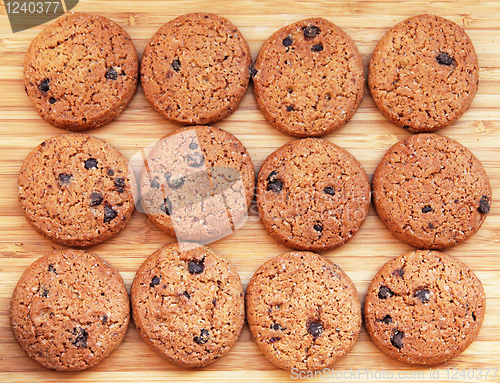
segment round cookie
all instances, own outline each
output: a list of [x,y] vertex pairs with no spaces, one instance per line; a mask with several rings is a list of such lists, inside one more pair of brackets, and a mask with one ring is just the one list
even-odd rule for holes
[[206,126],[198,126],[179,129],[170,133],[157,142],[147,157],[140,176],[141,196],[141,206],[151,221],[168,234],[177,237],[178,241],[194,241],[205,244],[226,236],[243,225],[246,220],[254,192],[255,180],[255,173],[252,161],[246,149],[236,137],[222,129]]
[[492,192],[488,177],[480,161],[466,148],[459,143],[447,137],[433,134],[418,134],[405,139],[392,146],[383,157],[374,174],[373,181],[373,200],[378,215],[391,232],[401,241],[421,249],[442,249],[465,241],[479,229],[490,210]]
[[218,358],[226,355],[239,336],[244,322],[244,307],[243,288],[238,274],[230,263],[208,248],[201,246],[188,249],[176,243],[166,245],[151,255],[142,265],[137,272],[132,285],[131,294],[133,316],[135,324],[145,342],[153,349],[168,361],[182,367],[202,367],[214,362]]
[[100,138],[79,134],[72,134],[53,137],[41,143],[26,158],[21,168],[18,183],[19,188],[18,197],[27,220],[38,232],[55,242],[67,246],[90,246],[107,240],[122,230],[130,218],[134,209],[134,203],[132,189],[135,185],[135,177],[128,169],[127,160],[115,149]]
[[268,122],[282,132],[297,137],[321,136],[338,129],[351,119],[360,103],[364,92],[364,69],[361,56],[355,44],[345,32],[334,24],[322,18],[309,18],[284,27],[277,31],[263,44],[255,63],[253,73],[254,92],[259,108]]
[[268,360],[280,368],[288,370],[318,370],[329,366],[351,350],[357,339],[361,326],[361,310],[358,294],[354,285],[349,278],[338,266],[314,253],[306,252],[293,252],[277,256],[260,267],[250,280],[246,292],[246,300],[247,320],[255,342]]
[[146,98],[156,111],[170,121],[188,125],[209,124],[223,119],[235,111],[245,93],[250,79],[251,57],[249,46],[237,28],[227,19],[208,13],[192,13],[178,17],[161,27],[151,39],[145,49],[141,63],[141,81]]
[[442,363],[458,355],[468,347],[479,333],[485,315],[486,299],[482,284],[476,276],[465,264],[446,254],[435,251],[418,251],[407,253],[386,263],[375,276],[367,292],[364,308],[364,316],[366,328],[373,342],[388,356],[406,363],[419,364],[437,364]]
[[94,366],[111,353],[123,340],[128,326],[130,314],[129,298],[123,281],[116,269],[102,259],[79,250],[64,250],[41,257],[25,270],[13,293],[10,308],[10,323],[16,341],[29,356],[47,368],[62,371],[80,371]]
[[49,123],[59,128],[75,131],[99,127],[116,118],[126,107],[135,93],[138,80],[138,54],[128,34],[114,22],[102,16],[79,14],[73,14],[61,18],[44,29],[32,42],[25,57],[24,74],[26,92],[33,102],[39,114]]
[[476,94],[479,78],[479,69],[477,57],[472,42],[461,27],[449,20],[431,15],[420,15],[408,19],[396,25],[384,35],[377,45],[370,60],[368,81],[370,91],[374,100],[382,114],[393,123],[412,132],[431,132],[442,128],[450,124],[462,115],[468,108]]
[[270,155],[264,162],[258,175],[257,200],[260,216],[267,231],[277,242],[295,249],[317,251],[332,249],[345,243],[357,232],[366,219],[370,202],[370,187],[368,178],[362,166],[349,152],[326,140],[315,138],[306,138],[286,144]]

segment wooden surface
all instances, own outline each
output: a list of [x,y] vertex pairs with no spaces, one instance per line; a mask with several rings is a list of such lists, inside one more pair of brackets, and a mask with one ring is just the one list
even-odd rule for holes
[[[443,380],[481,381],[485,379],[469,379],[447,368],[500,368],[500,260],[499,256],[500,222],[500,149],[500,2],[481,0],[470,2],[444,1],[399,3],[395,1],[332,2],[320,1],[172,1],[80,1],[74,11],[94,12],[112,19],[127,30],[141,55],[148,40],[162,24],[181,14],[197,11],[214,12],[231,20],[240,30],[249,43],[254,60],[263,42],[278,28],[307,17],[324,16],[344,29],[358,45],[366,67],[375,44],[389,28],[408,17],[427,12],[449,18],[465,28],[477,50],[480,67],[480,88],[468,112],[457,122],[440,132],[463,143],[482,161],[491,180],[494,201],[489,215],[480,231],[468,241],[447,251],[469,265],[483,282],[487,296],[487,312],[482,330],[476,341],[460,356],[438,368]],[[44,382],[67,381],[103,382],[154,381],[251,381],[260,382],[293,381],[291,374],[277,369],[261,355],[253,341],[246,325],[239,340],[228,356],[205,368],[196,370],[180,369],[161,359],[142,342],[132,322],[122,345],[98,366],[82,373],[58,373],[46,370],[26,356],[16,343],[9,328],[8,315],[9,300],[16,283],[24,269],[40,256],[52,250],[61,248],[37,234],[25,220],[17,200],[17,177],[23,158],[44,139],[64,133],[41,120],[24,91],[22,76],[24,54],[31,41],[43,27],[12,34],[3,3],[0,14],[0,382]],[[362,299],[373,275],[386,261],[412,249],[393,238],[370,207],[369,218],[356,236],[345,246],[322,254],[341,266],[353,280]],[[362,163],[371,178],[378,162],[388,147],[409,134],[385,121],[366,90],[361,106],[350,123],[325,138],[347,149]],[[177,127],[157,115],[146,101],[140,87],[130,105],[118,119],[104,127],[87,132],[107,140],[128,158]],[[172,239],[153,226],[144,215],[136,211],[127,227],[120,234],[103,244],[92,247],[89,251],[105,258],[119,270],[129,288],[135,272],[147,256]],[[257,215],[253,213],[241,230],[209,246],[227,257],[238,269],[245,287],[255,270],[264,262],[288,249],[275,243],[265,231]],[[267,124],[257,107],[250,87],[240,106],[232,116],[216,125],[236,135],[247,148],[258,170],[265,157],[292,138],[278,132]],[[402,381],[398,374],[419,374],[428,381],[430,372],[428,367],[415,367],[396,362],[383,355],[371,342],[364,328],[352,352],[331,367],[338,373],[370,368],[372,375],[351,376],[357,381],[383,380],[392,372],[394,381]],[[500,371],[493,380],[500,381]],[[332,381],[327,375],[323,380]]]

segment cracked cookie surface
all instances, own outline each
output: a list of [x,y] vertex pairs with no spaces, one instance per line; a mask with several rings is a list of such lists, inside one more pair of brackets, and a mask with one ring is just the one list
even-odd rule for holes
[[26,269],[13,292],[10,309],[10,324],[16,340],[24,351],[32,358],[47,368],[62,371],[78,371],[92,367],[108,355],[121,343],[127,329],[130,315],[129,297],[120,274],[104,260],[84,252],[75,250],[65,250],[43,256]]
[[340,246],[354,236],[366,219],[370,202],[370,187],[368,178],[362,166],[349,152],[326,140],[315,138],[306,138],[286,144],[273,153],[264,161],[258,176],[257,201],[260,215],[265,228],[276,241],[289,247],[301,250],[321,251]]
[[209,124],[223,119],[233,112],[239,104],[245,93],[250,79],[251,56],[248,44],[235,26],[226,19],[210,13],[192,13],[178,17],[161,27],[148,43],[141,61],[141,81],[146,98],[156,111],[171,121],[187,125]]
[[385,34],[376,47],[370,60],[368,81],[370,91],[380,111],[393,123],[412,132],[431,132],[449,125],[467,110],[476,93],[479,79],[479,69],[477,57],[471,41],[463,29],[452,21],[432,15],[420,15],[408,19],[398,24]]
[[227,354],[241,332],[244,320],[244,306],[243,289],[239,276],[233,266],[216,253],[203,246],[187,249],[181,249],[177,242],[164,246],[149,257],[138,270],[133,282],[131,292],[132,308],[134,321],[144,341],[153,349],[170,362],[183,367],[202,367]]
[[365,325],[372,340],[384,353],[393,358],[407,363],[418,364],[437,364],[442,363],[458,355],[468,347],[479,333],[485,315],[486,301],[483,287],[479,279],[466,265],[454,258],[441,252],[420,250],[405,254],[386,263],[375,276],[367,292],[364,308]]
[[426,133],[412,136],[397,143],[388,150],[377,167],[373,179],[373,200],[378,215],[391,232],[400,240],[421,249],[442,249],[465,241],[479,229],[490,210],[492,198],[492,191],[488,177],[481,163],[469,150],[459,143],[447,137]]
[[329,366],[350,351],[356,342],[361,326],[361,310],[358,294],[354,285],[347,275],[336,265],[315,253],[305,252],[292,252],[277,256],[260,267],[250,280],[246,292],[247,320],[254,339],[262,353],[277,367],[288,370],[318,370]]
[[26,91],[42,118],[57,127],[75,131],[99,127],[116,118],[126,107],[135,93],[138,80],[138,56],[130,37],[122,28],[112,21],[104,17],[81,14],[76,14],[63,17],[44,29],[31,43],[25,58],[24,75]]
[[352,118],[362,98],[364,89],[364,68],[360,54],[355,44],[345,32],[334,24],[322,18],[310,18],[284,27],[277,31],[263,44],[255,63],[253,73],[254,93],[259,107],[267,121],[277,129],[289,135],[301,137],[324,135],[342,126]]
[[132,191],[135,184],[135,177],[129,170],[127,161],[119,152],[104,141],[96,137],[79,134],[72,134],[53,137],[41,143],[27,156],[21,168],[18,180],[19,191],[18,198],[24,211],[25,218],[37,231],[53,241],[66,246],[90,246],[107,240],[123,229],[130,218],[134,209],[134,204]]

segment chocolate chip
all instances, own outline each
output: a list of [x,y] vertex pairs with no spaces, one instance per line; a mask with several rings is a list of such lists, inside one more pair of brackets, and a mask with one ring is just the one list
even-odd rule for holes
[[293,105],[290,105],[286,106],[287,113],[288,112],[294,111],[292,110],[294,109]]
[[163,202],[160,207],[160,210],[164,213],[170,216],[172,211],[172,207],[170,199],[167,197]]
[[379,299],[386,299],[392,297],[394,294],[389,288],[385,286],[381,286],[379,290],[378,295]]
[[422,208],[422,213],[426,213],[431,212],[433,211],[432,207],[429,205],[427,205]]
[[311,322],[308,326],[308,327],[307,331],[312,335],[314,339],[318,338],[323,332],[324,330],[321,322]]
[[319,34],[321,33],[321,31],[319,27],[312,25],[310,25],[302,28],[304,36],[306,40],[310,40],[314,38]]
[[193,260],[188,263],[188,270],[190,274],[199,274],[203,272],[204,268],[204,262],[203,260],[197,261],[199,260]]
[[69,183],[72,177],[72,175],[71,174],[67,174],[63,173],[64,174],[59,174],[58,179],[59,184],[60,186],[65,185]]
[[433,223],[429,222],[428,224],[428,228],[431,229],[435,229],[435,227]]
[[323,230],[323,226],[319,223],[318,223],[313,226],[314,230],[319,231],[317,232],[322,232]]
[[403,129],[408,130],[410,127],[407,125],[402,126]]
[[53,272],[56,273],[56,269],[54,265],[53,264],[49,264],[48,266],[48,270],[49,272]]
[[285,47],[289,47],[293,44],[293,40],[289,37],[285,37],[287,38],[283,39],[282,43]]
[[488,197],[484,195],[485,196],[482,196],[479,202],[479,204],[478,211],[482,214],[488,214],[490,210],[490,206]]
[[97,160],[93,158],[88,158],[84,163],[85,168],[88,170],[92,169],[96,169],[97,167],[98,162]]
[[190,294],[186,291],[184,291],[183,294],[187,299],[190,299],[191,298]]
[[398,269],[396,269],[393,271],[393,275],[398,277],[403,278],[404,274],[404,269],[402,268]]
[[249,67],[250,77],[253,77],[257,75],[258,71],[252,66]]
[[114,171],[112,169],[108,169],[107,172],[108,176],[113,176],[114,175]]
[[471,313],[473,314],[471,314],[474,321],[478,320],[477,319],[477,318],[474,312]]
[[193,150],[197,149],[198,148],[198,144],[195,142],[191,142],[189,146],[190,149]]
[[314,52],[319,52],[323,50],[323,45],[321,44],[316,44],[312,46],[311,51]]
[[390,315],[386,315],[385,317],[381,319],[377,319],[378,322],[383,322],[384,324],[388,324],[392,323],[392,317]]
[[151,281],[150,286],[150,287],[154,287],[158,285],[160,282],[160,278],[156,276],[154,276]]
[[114,180],[114,185],[116,189],[119,193],[123,193],[124,191],[125,183],[125,179],[120,177]]
[[269,343],[274,343],[279,341],[280,339],[281,341],[281,337],[272,337],[269,339]]
[[118,78],[118,74],[116,70],[115,69],[111,67],[106,71],[105,78],[111,80],[116,80]]
[[107,315],[103,315],[102,320],[102,324],[105,325],[107,324],[108,320],[108,319]]
[[188,165],[191,167],[197,168],[202,166],[204,163],[205,158],[204,158],[203,154],[199,153],[196,153],[189,155],[187,161]]
[[50,89],[50,84],[49,86],[50,80],[51,79],[46,78],[42,80],[38,87],[39,90],[43,92],[48,92]]
[[80,327],[73,329],[73,335],[75,335],[75,339],[73,340],[72,344],[77,347],[86,348],[87,346],[87,342],[88,334],[86,330]]
[[437,62],[441,65],[448,66],[452,65],[453,64],[455,60],[449,54],[445,52],[440,52],[436,57]]
[[204,329],[203,328],[200,332],[200,336],[197,336],[193,338],[194,342],[200,345],[207,343],[210,333],[208,330]]
[[335,195],[335,189],[332,187],[328,186],[323,189],[323,192],[327,194],[332,196]]
[[274,170],[270,174],[267,178],[267,183],[268,181],[267,187],[267,191],[272,191],[276,193],[278,193],[282,191],[283,187],[283,181],[277,178],[278,172]]
[[50,97],[49,102],[51,104],[53,104],[57,102],[57,99],[53,97]]
[[155,189],[157,189],[161,186],[160,185],[156,178],[150,181],[150,186]]
[[173,60],[172,64],[171,64],[173,69],[177,72],[179,72],[181,68],[181,65],[179,60],[178,59],[174,59],[176,60]]
[[44,297],[42,298],[47,298],[48,296],[49,290],[44,288],[41,288],[40,292],[40,296]]
[[103,195],[97,192],[92,192],[90,196],[90,205],[91,207],[95,206],[99,206],[103,201]]
[[422,303],[426,303],[429,302],[430,298],[430,291],[427,289],[422,289],[424,290],[417,291],[414,296],[419,299]]
[[111,205],[106,204],[104,207],[104,223],[108,223],[118,216],[117,212],[110,206]]
[[401,349],[403,346],[403,342],[404,332],[397,330],[396,330],[391,338],[391,344],[395,347],[399,349]]
[[172,178],[172,177],[171,173],[166,173],[165,176],[165,178],[167,182],[167,184],[170,188],[175,190],[178,189],[184,185],[185,179],[184,177]]
[[283,331],[284,329],[280,324],[274,323],[273,323],[270,328],[273,330],[278,331]]

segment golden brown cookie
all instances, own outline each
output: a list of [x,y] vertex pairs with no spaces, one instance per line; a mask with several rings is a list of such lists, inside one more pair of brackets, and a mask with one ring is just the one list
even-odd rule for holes
[[18,197],[27,220],[37,231],[53,241],[66,246],[90,246],[107,240],[122,230],[130,218],[134,209],[133,190],[135,182],[135,177],[128,167],[127,160],[115,149],[100,138],[80,134],[73,134],[53,137],[41,143],[26,158],[21,168],[18,181],[19,190]]
[[267,121],[280,131],[297,137],[321,136],[333,131],[342,126],[352,118],[362,99],[364,88],[364,69],[361,56],[355,44],[345,32],[334,24],[322,18],[310,18],[284,27],[273,34],[262,46],[255,63],[253,73],[254,93],[259,107]]
[[442,363],[458,355],[468,347],[479,333],[485,314],[486,299],[483,287],[479,279],[465,264],[446,254],[435,251],[419,251],[404,254],[386,263],[375,276],[368,290],[364,307],[364,317],[367,330],[372,340],[384,353],[392,358],[408,363],[417,364],[437,364]]
[[247,320],[254,339],[262,353],[277,367],[288,370],[316,370],[324,368],[335,362],[351,350],[357,339],[361,326],[361,308],[356,288],[347,275],[336,265],[315,253],[305,252],[292,252],[277,256],[260,267],[251,279],[246,292]]
[[468,108],[476,94],[479,78],[479,69],[477,57],[471,41],[463,29],[451,21],[434,15],[419,15],[408,19],[398,24],[385,34],[373,52],[369,67],[369,89],[380,111],[393,123],[412,132],[431,132],[442,128],[450,124],[462,115]]
[[230,234],[244,223],[254,194],[255,176],[253,164],[247,150],[235,136],[221,129],[207,126],[198,126],[179,129],[170,133],[157,142],[147,157],[140,176],[141,196],[141,206],[151,221],[168,234],[177,237],[178,241],[194,241],[205,244]]
[[112,352],[121,343],[127,330],[130,314],[129,297],[120,274],[106,261],[82,251],[72,250],[64,250],[44,256],[35,261],[22,275],[13,293],[10,308],[10,322],[14,337],[24,351],[32,358],[47,368],[62,371],[75,371],[87,369],[98,363]]
[[24,75],[26,91],[42,118],[57,127],[75,131],[99,127],[116,118],[126,107],[135,93],[138,80],[138,58],[136,50],[128,34],[114,22],[102,16],[79,14],[73,14],[60,18],[41,32],[31,43],[25,58]]
[[233,112],[239,104],[247,89],[250,77],[251,57],[248,44],[235,26],[225,18],[209,13],[192,13],[178,17],[161,27],[148,43],[141,61],[141,81],[146,98],[156,111],[169,120],[186,125],[209,124],[223,119]]
[[429,249],[442,249],[465,241],[479,229],[490,210],[492,198],[492,192],[488,177],[480,161],[466,148],[456,141],[444,136],[432,134],[418,134],[405,139],[392,146],[386,153],[377,167],[373,179],[373,200],[378,215],[391,232],[400,240],[418,248]]
[[346,150],[326,140],[315,138],[308,138],[291,142],[283,146],[269,156],[262,165],[258,176],[257,201],[260,215],[265,228],[276,241],[289,247],[301,250],[321,251],[340,246],[350,239],[359,229],[366,219],[370,202],[370,187],[368,178],[361,164]]
[[177,242],[165,246],[151,255],[137,271],[131,290],[132,307],[134,321],[144,341],[153,349],[170,362],[183,367],[202,367],[227,354],[241,332],[244,320],[244,302],[242,285],[239,277],[233,266],[216,253],[205,247],[201,246],[190,249],[182,249]]

